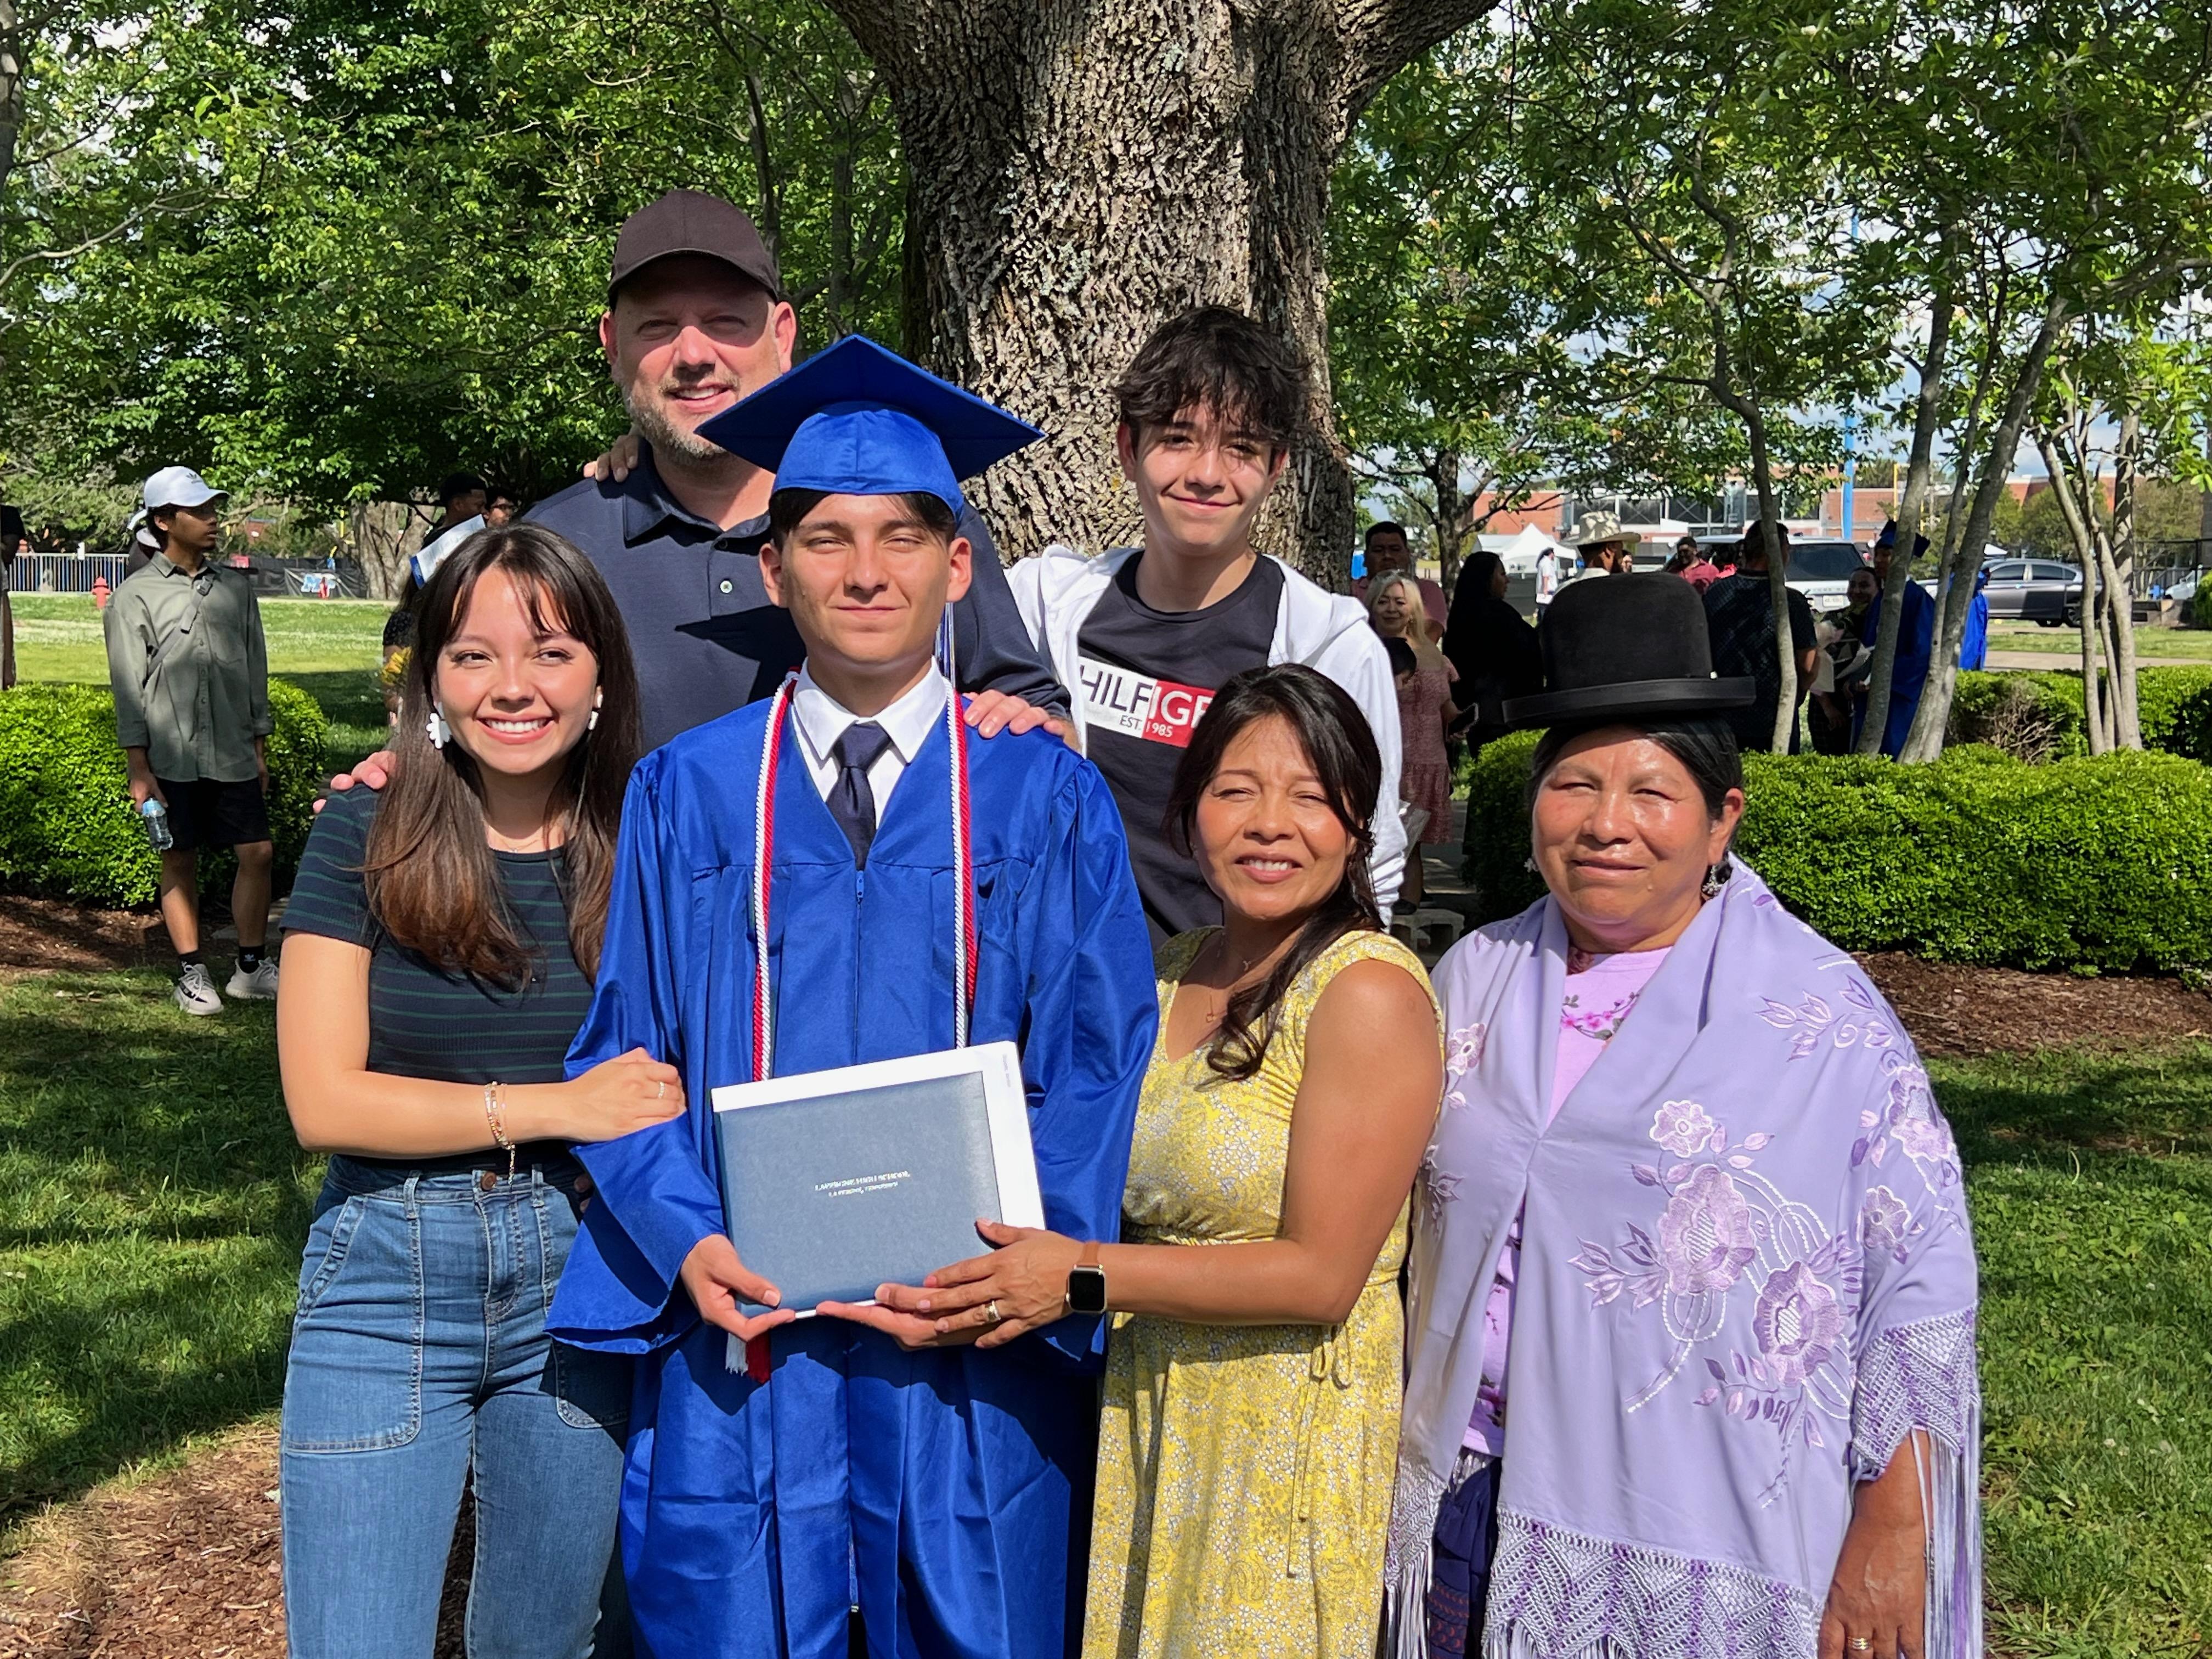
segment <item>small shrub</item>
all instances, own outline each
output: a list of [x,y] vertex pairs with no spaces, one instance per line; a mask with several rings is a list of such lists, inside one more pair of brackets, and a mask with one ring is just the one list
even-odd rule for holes
[[[0,889],[116,906],[143,904],[156,896],[158,863],[128,798],[124,757],[117,742],[112,696],[94,686],[22,684],[0,696]],[[313,698],[286,683],[271,680],[269,694],[275,729],[266,745],[270,781],[270,816],[280,872],[295,868],[312,822],[312,802],[323,780],[324,716]],[[203,886],[228,881],[228,859],[202,858]]]
[[1958,675],[1946,740],[1949,747],[1987,743],[2025,760],[2057,759],[2087,751],[2079,676],[2046,672],[1972,672]]
[[1946,736],[1947,746],[1988,744],[2018,760],[2037,764],[2075,751],[2082,743],[2083,713],[2075,681],[2075,695],[2069,703],[2057,677],[2022,674],[1968,672],[1959,676]]
[[2139,668],[2137,690],[2138,712],[2145,746],[2212,763],[2212,666]]
[[1530,847],[1525,803],[1530,765],[1541,733],[1525,731],[1488,742],[1474,758],[1469,773],[1462,877],[1480,900],[1480,920],[1516,915],[1544,894],[1542,878],[1527,867]]
[[[1795,913],[1839,946],[1853,950],[1909,950],[1937,959],[2039,969],[2168,970],[2212,963],[2212,841],[2201,830],[2212,817],[2212,769],[2172,755],[2130,753],[2027,765],[1988,746],[1966,746],[1928,766],[1902,767],[1878,757],[1747,756],[1747,807],[1735,848]],[[1541,894],[1540,882],[1522,867],[1529,847],[1522,804],[1532,737],[1487,747],[1477,763],[1470,809],[1470,870],[1486,919],[1514,913]]]
[[[2087,754],[2081,684],[2078,672],[1962,672],[1958,678],[1947,740],[1953,744],[1990,743],[2024,760],[2064,758]],[[2137,677],[2138,714],[2145,747],[2212,763],[2212,665],[2139,668]]]

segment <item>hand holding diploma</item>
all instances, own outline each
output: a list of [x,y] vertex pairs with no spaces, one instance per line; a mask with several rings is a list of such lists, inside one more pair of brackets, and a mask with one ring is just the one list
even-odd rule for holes
[[994,1347],[1050,1323],[1065,1315],[1068,1272],[1077,1265],[1082,1248],[1078,1242],[1054,1232],[979,1220],[975,1230],[994,1250],[937,1270],[919,1288],[891,1285],[878,1287],[876,1308],[836,1308],[838,1316],[872,1325],[911,1347],[951,1345],[972,1340],[978,1347]]
[[[729,1237],[715,1233],[700,1240],[685,1260],[678,1275],[702,1321],[746,1342],[796,1318],[796,1312],[779,1307],[781,1294],[775,1285],[746,1270]],[[741,1313],[739,1300],[768,1306],[769,1311],[750,1317]]]

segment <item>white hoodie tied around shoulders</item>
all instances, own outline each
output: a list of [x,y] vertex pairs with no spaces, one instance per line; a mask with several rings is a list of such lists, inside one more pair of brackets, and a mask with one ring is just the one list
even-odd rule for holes
[[[1395,684],[1384,648],[1358,599],[1329,593],[1287,565],[1282,565],[1283,586],[1268,665],[1298,662],[1329,678],[1349,695],[1366,716],[1378,746],[1382,770],[1370,866],[1376,901],[1387,920],[1401,884],[1407,845],[1399,805],[1402,749]],[[1139,550],[1122,547],[1091,557],[1056,543],[1036,557],[1016,562],[1006,575],[1032,641],[1048,655],[1057,678],[1067,690],[1079,738],[1087,740],[1089,716],[1078,664],[1079,631],[1115,573]]]

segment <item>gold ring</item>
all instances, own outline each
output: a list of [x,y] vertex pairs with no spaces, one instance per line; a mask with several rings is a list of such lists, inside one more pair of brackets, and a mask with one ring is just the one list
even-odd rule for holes
[[1870,1651],[1873,1646],[1871,1639],[1865,1637],[1853,1637],[1847,1640],[1846,1645],[1849,1650],[1855,1652]]
[[665,1097],[665,1081],[656,1081],[656,1101]]
[[1002,1322],[1003,1316],[996,1299],[993,1298],[986,1304],[983,1310],[986,1317],[987,1323],[994,1326]]

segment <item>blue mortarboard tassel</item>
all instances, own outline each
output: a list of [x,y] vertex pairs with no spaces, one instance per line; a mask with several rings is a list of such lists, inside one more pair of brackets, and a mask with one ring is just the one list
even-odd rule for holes
[[701,434],[730,452],[775,473],[777,487],[858,495],[925,493],[936,496],[958,514],[964,502],[957,484],[1042,436],[1038,429],[914,365],[864,337],[848,336],[699,428]]

